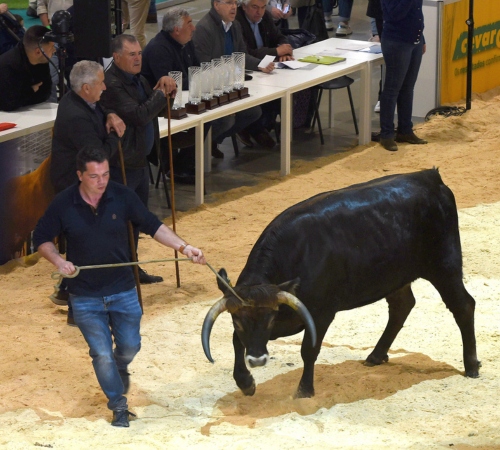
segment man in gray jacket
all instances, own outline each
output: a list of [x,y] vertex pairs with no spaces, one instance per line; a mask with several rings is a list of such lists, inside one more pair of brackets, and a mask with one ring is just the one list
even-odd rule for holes
[[[259,59],[248,54],[242,32],[241,25],[235,20],[237,11],[237,0],[212,0],[212,9],[197,23],[193,38],[196,54],[200,62],[207,62],[225,55],[230,55],[234,52],[245,52],[245,68],[252,70],[261,70],[266,73],[270,73],[274,68],[274,63],[270,63],[266,68],[258,68]],[[222,143],[223,139],[236,133],[245,145],[252,146],[249,136],[256,140],[259,145],[269,148],[274,147],[276,143],[267,130],[256,123],[262,112],[260,107],[256,106],[236,113],[235,124],[232,128],[217,138],[218,143]]]

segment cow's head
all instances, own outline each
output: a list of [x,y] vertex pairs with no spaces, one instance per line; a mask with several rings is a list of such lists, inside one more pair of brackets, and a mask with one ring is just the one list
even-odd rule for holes
[[316,340],[316,332],[314,322],[308,310],[293,294],[299,283],[299,279],[292,280],[278,285],[265,284],[248,286],[242,285],[230,289],[226,271],[222,268],[218,274],[225,280],[226,284],[217,279],[218,286],[224,294],[223,298],[213,305],[206,315],[202,329],[202,343],[205,354],[210,361],[214,362],[211,356],[209,343],[211,330],[216,319],[222,312],[227,311],[231,314],[235,331],[246,351],[245,360],[250,367],[264,366],[268,360],[267,343],[270,337],[276,315],[281,303],[289,306],[296,311],[303,321],[307,330],[311,335],[313,347]]

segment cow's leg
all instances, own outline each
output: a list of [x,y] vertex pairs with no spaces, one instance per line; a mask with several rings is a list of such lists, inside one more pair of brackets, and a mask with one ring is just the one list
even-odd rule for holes
[[335,316],[335,314],[331,315],[326,313],[322,315],[316,314],[314,318],[316,329],[317,338],[315,347],[311,347],[311,337],[307,330],[304,335],[301,348],[301,354],[304,365],[303,373],[296,393],[294,398],[306,398],[313,397],[315,393],[314,388],[314,365],[319,354],[324,336],[328,328]]
[[380,339],[372,352],[366,359],[365,364],[369,366],[378,365],[388,361],[388,351],[400,330],[403,326],[405,321],[415,304],[415,299],[411,290],[410,283],[402,288],[386,297],[389,309],[389,317],[387,325]]
[[441,277],[437,280],[429,280],[435,286],[447,308],[451,311],[460,330],[462,338],[463,348],[463,357],[465,369],[465,376],[475,378],[479,377],[479,368],[481,364],[478,360],[476,350],[476,343],[474,323],[475,299],[467,292],[461,276],[453,276]]
[[250,396],[254,395],[256,388],[254,379],[247,367],[245,363],[245,348],[244,346],[235,332],[233,332],[233,345],[235,353],[235,360],[234,364],[233,377],[237,385],[245,395]]

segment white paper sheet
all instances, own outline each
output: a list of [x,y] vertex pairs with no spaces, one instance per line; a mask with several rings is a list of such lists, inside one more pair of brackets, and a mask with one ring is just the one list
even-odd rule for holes
[[266,68],[269,64],[273,62],[275,58],[275,56],[270,55],[266,55],[261,61],[258,66],[258,67],[262,68]]

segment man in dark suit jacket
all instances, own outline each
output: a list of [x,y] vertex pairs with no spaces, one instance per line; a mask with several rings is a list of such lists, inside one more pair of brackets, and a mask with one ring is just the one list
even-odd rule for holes
[[270,12],[266,10],[268,0],[243,0],[237,11],[236,19],[241,25],[243,35],[249,54],[257,58],[261,59],[268,55],[272,55],[277,57],[278,61],[284,61],[293,59],[293,50],[287,39],[276,26]]
[[12,111],[24,106],[45,102],[50,98],[52,83],[48,63],[55,50],[53,42],[42,42],[43,37],[49,30],[44,27],[36,25],[29,28],[23,37],[23,41],[18,43],[17,46],[0,55],[0,86],[2,86],[2,93],[0,97],[0,110],[7,111]]
[[[101,102],[104,107],[117,113],[123,120],[127,127],[122,140],[125,170],[127,185],[138,194],[143,203],[147,208],[149,195],[149,171],[147,161],[147,157],[152,150],[155,142],[159,142],[159,135],[158,116],[167,106],[167,94],[175,93],[176,89],[175,81],[168,76],[161,77],[152,89],[146,79],[140,75],[142,64],[142,50],[140,44],[134,36],[126,34],[116,36],[112,42],[113,64],[105,73],[106,90],[101,97]],[[112,156],[110,160],[110,174],[113,181],[123,183],[122,174],[119,159]],[[150,275],[140,269],[140,283],[154,283],[163,281],[162,277]],[[134,237],[137,245],[139,230],[136,228]]]

